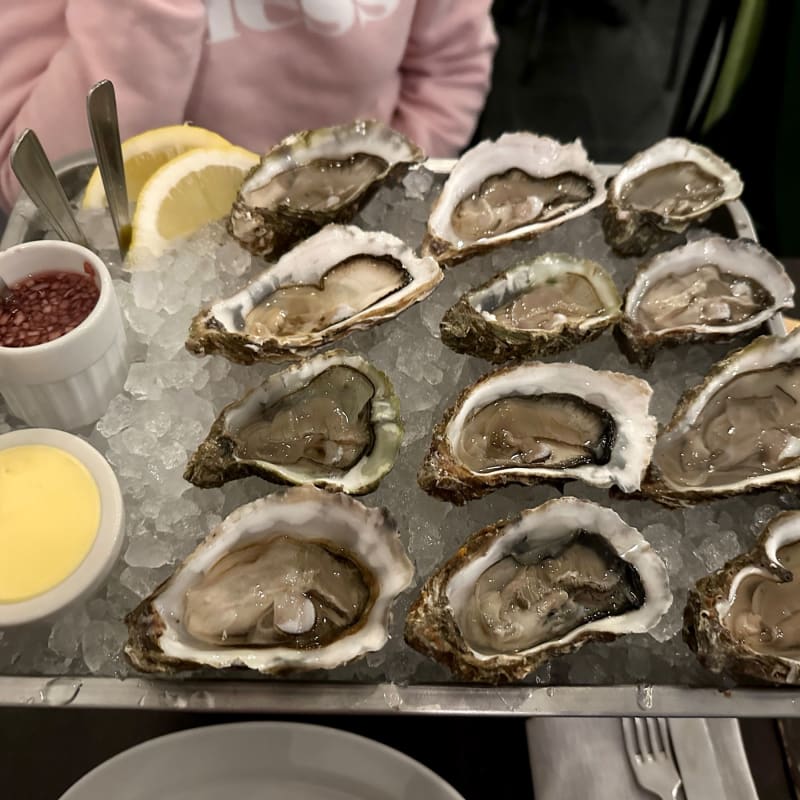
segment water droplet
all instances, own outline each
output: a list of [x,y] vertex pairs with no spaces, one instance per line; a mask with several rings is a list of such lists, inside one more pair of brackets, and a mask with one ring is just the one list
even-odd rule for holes
[[637,704],[644,710],[648,710],[652,709],[653,705],[654,686],[651,684],[639,684],[637,691]]
[[66,706],[73,702],[78,695],[82,687],[82,681],[66,677],[60,677],[48,681],[40,692],[40,702],[51,705],[55,705]]

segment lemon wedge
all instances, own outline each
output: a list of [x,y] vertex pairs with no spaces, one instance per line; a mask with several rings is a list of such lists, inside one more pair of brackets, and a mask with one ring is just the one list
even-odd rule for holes
[[[203,128],[184,124],[164,127],[146,131],[131,138],[122,143],[122,153],[129,200],[133,202],[137,200],[143,186],[156,170],[175,157],[189,150],[197,148],[217,148],[232,146],[227,140],[217,134]],[[96,167],[87,185],[82,204],[84,209],[101,209],[108,205],[99,171]]]
[[259,163],[259,156],[243,148],[229,146],[221,148],[199,148],[188,151],[172,159],[154,173],[145,184],[140,192],[132,223],[132,239],[128,257],[131,268],[141,268],[143,261],[163,253],[173,241],[190,235],[205,225],[228,215],[246,174]]

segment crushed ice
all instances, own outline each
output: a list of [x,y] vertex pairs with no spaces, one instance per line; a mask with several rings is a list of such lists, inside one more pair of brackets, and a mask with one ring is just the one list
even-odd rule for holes
[[[159,259],[158,270],[127,275],[112,263],[115,285],[128,324],[133,362],[124,392],[114,399],[102,419],[83,435],[109,459],[119,477],[127,508],[126,543],[110,579],[88,602],[50,622],[7,631],[0,638],[0,673],[125,675],[133,672],[120,653],[126,636],[123,616],[172,572],[176,564],[231,510],[276,488],[256,477],[231,483],[221,489],[199,490],[182,480],[184,465],[220,409],[278,367],[233,365],[221,357],[195,358],[182,347],[190,321],[201,305],[235,292],[266,265],[242,250],[217,223]],[[440,343],[438,326],[443,313],[463,292],[524,256],[557,250],[595,259],[608,269],[622,291],[637,262],[613,257],[603,240],[599,214],[591,214],[550,232],[533,242],[515,244],[451,269],[432,296],[388,323],[345,339],[339,345],[361,353],[389,375],[401,400],[406,434],[396,466],[366,503],[390,508],[418,569],[415,590],[441,559],[451,554],[468,534],[489,523],[560,495],[553,487],[509,487],[458,509],[434,499],[417,489],[415,476],[435,423],[463,388],[491,368],[486,362],[450,351]],[[609,501],[607,492],[573,482],[565,492],[614,507],[626,521],[638,528],[667,562],[675,598],[673,608],[651,635],[627,636],[611,644],[594,644],[542,668],[528,682],[561,684],[656,683],[717,685],[718,679],[701,669],[680,638],[681,616],[687,589],[696,579],[751,545],[767,519],[780,509],[797,507],[794,495],[736,498],[677,512],[641,501]],[[696,384],[726,348],[696,346],[662,352],[649,372],[630,366],[608,335],[563,356],[598,368],[620,370],[648,378],[656,387],[652,409],[661,422],[667,421],[683,388]],[[401,184],[382,188],[354,221],[366,229],[386,229],[417,247],[423,238],[428,207],[443,179],[422,168],[410,172]],[[384,650],[329,674],[332,679],[390,682],[447,680],[447,672],[408,648],[402,641],[403,618],[416,591],[402,596],[394,610],[390,641]],[[110,247],[114,237],[105,215],[81,212],[91,240],[101,247]],[[0,433],[17,425],[0,404]]]

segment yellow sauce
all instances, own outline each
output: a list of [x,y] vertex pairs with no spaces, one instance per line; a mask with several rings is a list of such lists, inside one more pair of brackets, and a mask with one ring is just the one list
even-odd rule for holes
[[97,534],[100,517],[100,497],[98,488],[88,469],[72,455],[55,447],[40,445],[27,445],[0,450],[0,603],[17,602],[43,593],[67,578],[81,563],[89,551]]

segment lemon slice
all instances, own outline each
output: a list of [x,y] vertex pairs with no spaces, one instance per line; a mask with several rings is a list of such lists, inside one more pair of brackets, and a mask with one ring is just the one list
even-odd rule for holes
[[[129,200],[135,202],[143,186],[156,170],[173,158],[189,150],[197,148],[216,148],[232,146],[227,140],[217,134],[203,128],[184,124],[164,127],[146,131],[131,138],[122,143],[122,153]],[[86,209],[100,209],[106,207],[107,203],[99,171],[96,167],[85,189],[82,207]]]
[[172,159],[154,173],[141,190],[132,222],[132,237],[128,263],[135,269],[149,256],[159,256],[175,240],[188,236],[205,225],[228,215],[246,174],[259,162],[259,156],[243,148],[229,146],[222,148],[200,148],[191,150]]

